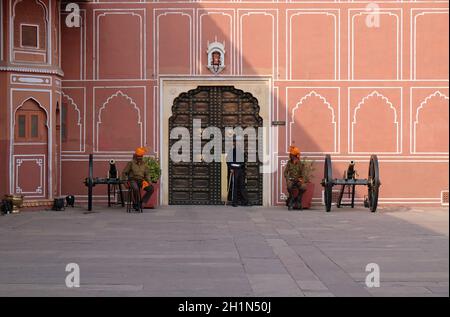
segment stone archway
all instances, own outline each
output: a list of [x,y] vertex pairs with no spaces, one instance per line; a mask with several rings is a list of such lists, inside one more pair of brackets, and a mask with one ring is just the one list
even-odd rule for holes
[[[156,155],[160,158],[162,173],[160,181],[160,205],[169,205],[169,160],[168,156],[169,150],[169,119],[172,115],[172,107],[176,98],[183,93],[187,92],[200,86],[230,86],[242,91],[250,93],[253,97],[257,99],[259,106],[259,115],[262,119],[262,125],[266,134],[261,143],[265,157],[264,169],[268,169],[261,175],[262,195],[262,201],[259,203],[266,207],[272,205],[272,173],[276,168],[276,164],[273,160],[269,160],[275,153],[276,144],[272,130],[270,130],[271,125],[272,93],[272,83],[270,78],[232,77],[198,77],[194,78],[190,77],[166,77],[162,76],[159,82],[160,92],[159,111],[158,118],[155,122],[159,132],[155,148]],[[223,168],[222,163],[222,177],[221,182],[222,198],[226,193],[226,173]],[[272,172],[266,172],[270,169]]]

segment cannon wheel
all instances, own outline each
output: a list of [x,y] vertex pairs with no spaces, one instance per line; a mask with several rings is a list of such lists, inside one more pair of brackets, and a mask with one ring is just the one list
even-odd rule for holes
[[88,191],[88,211],[91,211],[92,209],[92,198],[94,182],[93,177],[93,154],[90,154],[89,157],[89,166],[87,183]]
[[379,176],[379,169],[378,160],[376,155],[372,155],[370,159],[369,169],[368,182],[368,196],[369,208],[371,212],[375,212],[377,208],[379,193],[379,188],[381,184]]
[[324,187],[324,200],[325,204],[326,212],[330,212],[331,208],[332,200],[332,189],[333,185],[332,176],[332,170],[331,157],[328,153],[325,158],[324,171],[324,178],[322,182],[322,183]]

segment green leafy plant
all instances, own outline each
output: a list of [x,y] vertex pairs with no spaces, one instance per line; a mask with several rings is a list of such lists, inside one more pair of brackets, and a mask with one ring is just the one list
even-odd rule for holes
[[148,157],[144,157],[144,161],[147,166],[148,167],[150,180],[153,182],[157,182],[160,178],[161,174],[161,170],[160,165],[158,158],[150,156]]
[[300,161],[302,165],[303,169],[303,175],[305,183],[310,183],[313,177],[314,177],[315,165],[315,161],[313,160],[311,160],[306,157],[301,157]]

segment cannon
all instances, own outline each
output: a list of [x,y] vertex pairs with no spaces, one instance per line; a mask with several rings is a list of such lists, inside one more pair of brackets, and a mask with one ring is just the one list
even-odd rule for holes
[[[350,206],[354,209],[355,187],[358,186],[368,186],[368,194],[364,201],[364,206],[370,209],[371,212],[375,212],[377,208],[379,192],[379,188],[381,184],[379,176],[379,169],[378,160],[376,155],[371,155],[370,159],[368,175],[368,179],[357,179],[356,176],[357,175],[353,160],[350,164],[349,167],[344,174],[344,179],[333,179],[331,156],[326,154],[324,168],[324,177],[321,182],[321,183],[324,188],[324,200],[326,212],[330,212],[332,203],[332,190],[334,185],[341,185],[340,195],[337,203],[337,207],[346,206]],[[344,192],[346,186],[348,186],[351,197],[351,204],[343,204],[342,200]]]
[[93,154],[89,154],[89,158],[88,177],[84,180],[84,184],[88,187],[88,211],[92,211],[92,204],[93,188],[98,184],[106,184],[108,193],[108,207],[112,206],[111,205],[111,192],[115,195],[118,190],[119,193],[121,206],[123,207],[125,206],[122,188],[123,181],[118,177],[118,173],[115,164],[114,159],[109,161],[110,168],[109,169],[107,178],[101,178],[93,176]]

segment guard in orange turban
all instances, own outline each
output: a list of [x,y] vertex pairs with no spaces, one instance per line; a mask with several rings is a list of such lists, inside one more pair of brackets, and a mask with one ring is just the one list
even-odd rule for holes
[[142,205],[146,204],[150,198],[154,190],[154,189],[151,183],[148,166],[144,161],[143,156],[147,153],[147,149],[144,147],[138,147],[135,151],[132,161],[128,162],[126,166],[122,172],[122,179],[128,180],[130,185],[135,191],[139,192],[143,190],[144,194],[142,197],[140,202],[133,202],[133,206],[135,210],[142,210]]
[[298,157],[300,156],[300,151],[298,147],[291,145],[289,149],[290,156],[291,155]]
[[286,183],[289,194],[288,198],[286,202],[289,210],[296,209],[302,209],[302,203],[301,205],[302,196],[305,190],[306,190],[306,186],[303,181],[303,166],[300,161],[300,151],[298,147],[291,145],[289,149],[290,159],[287,163],[284,172],[284,176],[286,180]]
[[136,147],[135,154],[137,156],[144,156],[147,151],[146,148],[142,147],[138,147],[137,149]]

